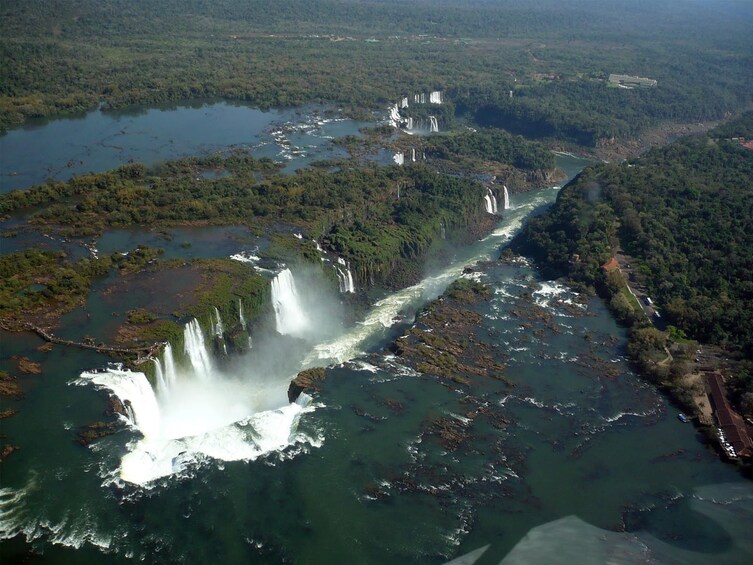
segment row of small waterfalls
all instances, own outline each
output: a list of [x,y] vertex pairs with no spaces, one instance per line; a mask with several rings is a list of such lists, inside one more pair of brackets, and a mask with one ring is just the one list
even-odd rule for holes
[[[397,152],[393,157],[393,162],[396,164],[401,166],[405,164],[406,160],[410,162],[416,162],[418,159],[418,155],[415,148],[411,148],[410,151],[409,156],[402,152]],[[426,160],[426,153],[421,151],[421,160]]]
[[[484,205],[487,213],[496,215],[498,212],[498,204],[496,195],[491,188],[487,188],[487,193],[484,197]],[[503,184],[503,210],[506,210],[510,209],[510,205],[508,188]]]
[[[409,108],[409,97],[403,97],[400,103],[396,103],[389,107],[389,122],[396,128],[405,130],[410,133],[415,129],[424,130],[428,129],[429,133],[439,132],[439,126],[436,116],[429,116],[427,120],[415,120],[413,117],[401,115],[401,110]],[[417,105],[427,103],[427,98],[429,104],[439,105],[443,104],[441,91],[433,91],[428,94],[424,93],[418,93],[413,96],[413,103]]]
[[[253,459],[292,444],[316,441],[299,433],[297,429],[300,417],[308,408],[311,399],[303,393],[294,404],[287,399],[288,383],[303,368],[351,359],[371,334],[394,323],[396,310],[403,299],[412,299],[412,292],[398,293],[400,300],[391,299],[375,304],[375,315],[349,332],[324,328],[323,320],[331,316],[334,303],[307,281],[301,288],[290,268],[282,267],[271,280],[271,304],[274,315],[274,325],[261,323],[254,331],[254,349],[248,334],[248,347],[238,348],[238,337],[251,332],[244,316],[242,300],[238,300],[230,318],[215,307],[203,324],[193,318],[183,328],[182,343],[166,343],[160,358],[152,360],[151,383],[146,374],[113,367],[104,372],[85,373],[82,378],[109,390],[121,400],[128,423],[143,436],[131,442],[121,461],[119,477],[126,482],[144,484],[190,469],[207,458],[225,460]],[[323,261],[332,262],[340,295],[356,293],[356,286],[350,263],[341,257],[334,259],[322,257]],[[498,208],[496,194],[488,187],[484,200],[487,213],[496,214]],[[253,255],[237,255],[235,259],[255,263],[260,259]],[[510,208],[507,188],[503,187],[504,209]],[[229,355],[230,341],[238,354]],[[445,237],[445,225],[441,224],[441,236]]]

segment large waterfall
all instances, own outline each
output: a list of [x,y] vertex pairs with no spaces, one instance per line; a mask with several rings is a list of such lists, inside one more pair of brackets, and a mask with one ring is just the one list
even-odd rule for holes
[[510,206],[508,189],[505,184],[504,186],[503,184],[504,196],[504,205],[503,209],[506,210],[510,209]]
[[[110,479],[139,484],[152,483],[157,479],[191,470],[212,460],[223,461],[250,460],[271,452],[277,452],[295,444],[319,445],[323,438],[318,431],[313,437],[297,428],[302,413],[314,409],[305,393],[293,405],[287,401],[287,391],[290,379],[303,368],[349,360],[384,339],[384,333],[400,319],[399,313],[407,308],[416,308],[438,294],[471,263],[495,255],[501,242],[510,239],[532,208],[545,200],[538,199],[515,209],[498,229],[462,254],[441,272],[401,291],[389,295],[377,302],[362,321],[347,330],[332,327],[333,309],[319,295],[315,304],[300,300],[292,273],[285,268],[272,282],[278,330],[300,319],[316,321],[316,342],[305,339],[293,342],[273,331],[260,336],[253,351],[221,365],[212,363],[212,356],[199,323],[195,319],[184,327],[184,354],[178,359],[177,351],[167,345],[160,361],[154,363],[156,381],[154,389],[144,374],[111,367],[107,371],[83,373],[78,381],[107,389],[123,401],[127,421],[144,436],[125,439],[126,454]],[[207,322],[216,325],[216,312]],[[307,315],[300,306],[312,310]]]
[[279,334],[301,337],[309,328],[309,323],[300,301],[293,276],[289,269],[283,269],[272,281],[272,302],[276,318],[276,328]]
[[430,121],[430,132],[439,132],[438,124],[437,119],[434,115],[429,117]]
[[491,189],[487,188],[487,193],[484,198],[485,209],[487,213],[492,214],[497,214],[497,201],[495,196]]
[[181,472],[189,465],[200,462],[208,457],[227,461],[256,458],[270,451],[275,451],[297,442],[315,442],[311,438],[297,432],[298,420],[310,401],[306,395],[295,404],[288,404],[286,392],[291,375],[286,372],[271,379],[266,371],[260,371],[261,378],[249,372],[244,374],[224,374],[211,364],[211,354],[198,321],[194,319],[184,327],[185,357],[176,365],[171,345],[167,344],[160,359],[153,359],[156,391],[143,373],[111,368],[104,372],[84,373],[81,380],[106,388],[123,402],[126,420],[143,435],[143,439],[128,444],[128,452],[121,461],[119,478],[132,483],[145,484],[159,478]]

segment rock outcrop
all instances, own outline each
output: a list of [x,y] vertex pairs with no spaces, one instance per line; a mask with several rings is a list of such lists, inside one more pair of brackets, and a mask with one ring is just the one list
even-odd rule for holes
[[308,394],[318,391],[319,386],[326,376],[326,370],[323,368],[312,368],[300,372],[291,382],[288,389],[288,398],[291,403],[296,401],[300,395],[304,391]]

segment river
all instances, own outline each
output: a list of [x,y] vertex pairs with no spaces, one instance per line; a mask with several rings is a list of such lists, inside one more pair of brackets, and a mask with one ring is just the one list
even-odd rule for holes
[[[492,235],[464,249],[413,287],[380,296],[361,321],[350,328],[335,320],[337,308],[322,307],[337,299],[336,289],[316,291],[295,271],[278,286],[298,284],[294,316],[306,317],[293,338],[275,335],[255,342],[250,354],[208,372],[203,381],[185,355],[170,386],[134,390],[147,381],[108,365],[109,359],[92,352],[57,347],[42,353],[38,337],[24,334],[0,334],[0,370],[14,370],[13,355],[39,361],[43,374],[23,376],[25,395],[16,415],[3,421],[3,433],[22,448],[3,463],[0,496],[0,550],[9,563],[33,550],[36,562],[117,563],[143,562],[308,563],[441,563],[465,555],[479,563],[746,563],[753,553],[753,487],[705,446],[693,427],[678,422],[675,408],[631,371],[625,359],[625,335],[598,299],[578,297],[556,282],[542,280],[527,263],[504,264],[493,260],[529,214],[554,201],[558,190],[545,188],[513,196]],[[494,379],[482,380],[471,389],[412,371],[384,349],[391,341],[411,328],[413,315],[471,265],[481,261],[474,277],[492,288],[492,298],[470,306],[481,318],[475,337],[490,347],[513,387]],[[128,427],[85,448],[75,442],[77,428],[102,419],[106,398],[113,391],[132,400],[141,415]],[[463,421],[470,402],[483,404],[508,423],[498,427],[483,418],[472,422],[465,443],[453,451],[441,445],[430,426],[438,417]],[[289,405],[285,397],[289,377],[299,368],[330,363],[322,393],[311,402]],[[212,234],[201,256],[224,256],[259,245],[232,230]],[[109,250],[133,242],[134,233],[122,231],[104,238]],[[560,163],[572,177],[585,162],[560,157]],[[188,231],[167,245],[178,257]],[[108,320],[95,316],[86,331],[97,332]]]

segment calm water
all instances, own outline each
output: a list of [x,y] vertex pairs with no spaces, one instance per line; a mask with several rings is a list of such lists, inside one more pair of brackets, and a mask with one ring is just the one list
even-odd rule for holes
[[332,117],[322,108],[314,108],[264,111],[248,106],[222,102],[116,112],[93,111],[78,118],[54,120],[13,130],[0,136],[0,193],[44,182],[48,179],[65,180],[74,175],[109,170],[132,160],[149,164],[185,156],[210,153],[234,147],[252,148],[255,156],[288,162],[284,171],[291,172],[319,159],[330,159],[345,156],[345,152],[329,143],[331,139],[348,135],[359,135],[359,128],[374,124]]
[[[493,258],[529,213],[554,200],[557,190],[545,189],[512,197],[512,206],[490,238],[458,251],[454,261],[412,288],[382,297],[361,323],[314,347],[305,363],[350,360],[330,367],[322,395],[289,432],[285,445],[252,460],[222,455],[197,457],[181,471],[138,486],[118,479],[123,457],[132,452],[142,435],[128,427],[85,448],[75,443],[78,428],[102,419],[108,393],[78,380],[83,371],[105,368],[111,359],[92,352],[57,347],[39,352],[40,340],[27,334],[0,334],[0,369],[18,375],[25,392],[24,401],[0,400],[0,409],[17,408],[18,414],[2,421],[2,434],[22,449],[3,462],[0,495],[0,557],[10,563],[33,551],[35,562],[282,563],[439,563],[486,548],[479,563],[748,563],[753,555],[753,487],[703,446],[693,427],[678,422],[675,409],[631,372],[624,357],[625,335],[597,299],[573,306],[579,299],[557,283],[541,281],[531,266],[483,263],[479,278],[495,290],[491,300],[472,306],[483,317],[475,339],[490,344],[513,387],[495,380],[480,380],[471,388],[447,384],[406,368],[383,351],[388,342],[406,329],[393,324],[397,312],[410,315],[444,289],[471,261]],[[233,144],[257,144],[262,151],[284,151],[272,138],[287,123],[287,136],[327,136],[316,128],[352,128],[345,121],[318,125],[321,119],[306,113],[294,117],[222,104],[118,116],[93,113],[78,121],[52,122],[46,126],[90,131],[77,151],[100,155],[85,170],[111,167],[133,156],[125,146],[168,151],[160,158]],[[144,243],[165,248],[169,257],[212,257],[264,246],[242,227],[201,230],[170,230],[167,235],[133,230],[112,231],[89,243],[101,253],[122,252]],[[111,279],[98,284],[86,307],[67,316],[64,335],[110,335],[128,308],[141,304],[170,313],[170,295],[180,293],[185,280],[166,280],[157,293],[136,281],[128,292],[107,290]],[[482,404],[489,412],[468,426],[466,442],[449,452],[431,432],[432,422],[443,416],[463,423],[465,413]],[[266,345],[262,342],[234,368],[251,390],[260,383],[256,360]],[[61,175],[74,173],[59,160],[72,158],[51,140],[49,164]],[[19,375],[13,356],[26,356],[42,364],[42,375]],[[187,141],[210,123],[224,123],[227,132],[208,132],[200,146]],[[22,134],[55,140],[54,130],[32,128],[9,133],[0,142]],[[249,445],[266,437],[251,425],[241,423],[226,430],[247,430]],[[561,158],[560,166],[574,175],[585,162]],[[276,393],[283,398],[288,380],[279,380]],[[499,427],[491,416],[504,418],[507,424]],[[111,155],[97,152],[117,144]],[[327,325],[322,313],[313,323]],[[316,440],[294,442],[293,436]]]

